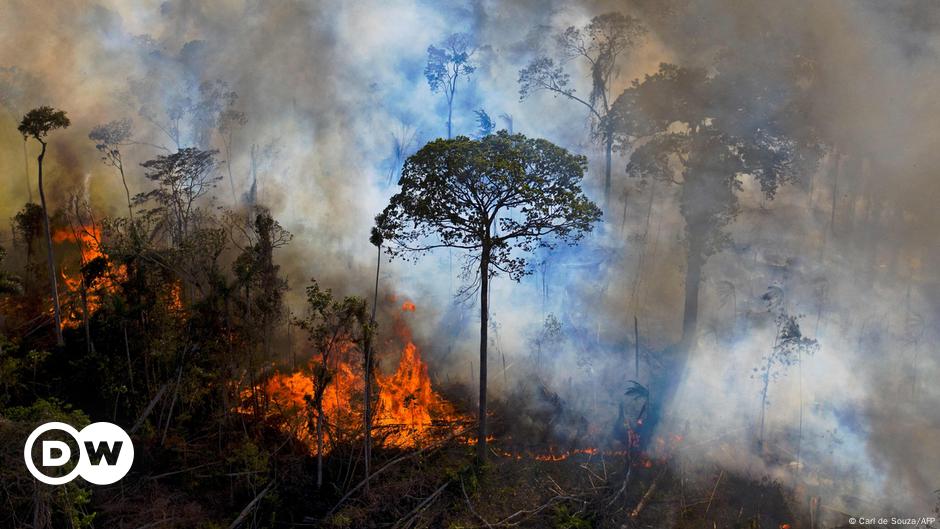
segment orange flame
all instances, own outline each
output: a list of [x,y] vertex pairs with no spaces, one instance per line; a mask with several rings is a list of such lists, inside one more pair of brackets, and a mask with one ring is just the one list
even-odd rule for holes
[[[88,309],[89,315],[95,313],[100,307],[102,302],[101,295],[105,292],[112,292],[116,287],[116,283],[125,279],[127,274],[126,267],[122,265],[115,267],[108,261],[105,272],[91,284],[84,285],[81,272],[69,274],[65,265],[60,269],[65,287],[73,295],[74,301],[63,312],[63,327],[77,327],[82,318],[81,313],[83,309],[81,297],[84,293],[84,307]],[[76,244],[80,252],[80,268],[100,257],[107,260],[108,256],[101,247],[102,236],[100,230],[97,226],[81,226],[74,229],[61,228],[56,230],[52,235],[53,242],[60,244],[67,243]]]
[[[377,445],[393,448],[409,448],[432,440],[437,436],[449,432],[455,422],[461,418],[450,404],[433,389],[427,367],[411,337],[409,330],[403,324],[398,326],[398,330],[405,343],[396,371],[389,375],[376,373],[377,403],[373,414],[374,436]],[[322,406],[325,422],[331,427],[324,434],[324,451],[330,451],[330,440],[351,432],[360,432],[362,428],[364,381],[362,365],[351,358],[355,351],[352,343],[346,343],[330,364],[331,377],[322,397]],[[293,421],[285,421],[282,428],[304,442],[312,452],[316,454],[316,412],[310,408],[307,399],[315,393],[313,376],[306,370],[288,374],[276,374],[266,382],[264,390],[273,404],[273,413],[283,417],[293,417]]]
[[407,312],[413,312],[416,310],[416,306],[412,301],[406,300],[402,305],[401,310]]

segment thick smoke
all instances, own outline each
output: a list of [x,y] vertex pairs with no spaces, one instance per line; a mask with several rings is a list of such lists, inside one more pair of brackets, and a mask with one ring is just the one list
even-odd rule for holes
[[[936,177],[940,34],[937,11],[929,2],[768,2],[717,0],[651,0],[576,3],[544,0],[456,2],[263,2],[259,1],[48,3],[5,0],[0,5],[0,217],[9,218],[29,199],[25,163],[35,195],[35,144],[25,160],[15,121],[28,109],[46,103],[68,111],[73,126],[52,136],[48,185],[52,207],[63,206],[69,194],[84,194],[99,211],[120,215],[124,197],[116,174],[102,164],[87,134],[95,124],[132,117],[137,144],[128,149],[132,193],[147,189],[137,164],[174,145],[166,112],[175,102],[199,100],[201,84],[223,81],[248,121],[234,132],[231,150],[220,154],[232,167],[232,182],[220,182],[215,201],[230,206],[250,192],[256,167],[256,195],[296,237],[280,258],[297,298],[309,276],[344,292],[365,295],[375,256],[367,238],[373,218],[394,191],[395,141],[409,152],[446,132],[444,99],[429,90],[423,74],[427,47],[458,31],[476,39],[475,74],[457,86],[455,132],[475,134],[475,110],[485,109],[500,127],[552,140],[591,158],[588,192],[600,202],[603,155],[592,141],[584,108],[549,93],[518,101],[518,69],[554,45],[551,34],[611,10],[638,16],[651,31],[623,62],[613,94],[664,62],[711,68],[718,58],[739,62],[770,81],[779,73],[765,66],[781,56],[803,56],[814,65],[813,108],[802,117],[832,143],[816,171],[767,202],[746,178],[741,213],[730,229],[735,243],[706,264],[697,352],[680,380],[676,404],[660,428],[663,435],[686,431],[690,453],[751,473],[769,473],[790,485],[799,466],[799,489],[847,512],[890,506],[925,513],[940,482],[937,358],[938,181]],[[675,189],[663,184],[642,188],[624,176],[625,158],[615,157],[615,194],[605,225],[579,248],[536,257],[536,273],[517,285],[499,278],[493,288],[494,352],[495,391],[512,396],[512,388],[538,380],[564,400],[569,416],[584,418],[606,433],[615,418],[632,371],[633,317],[638,317],[643,360],[639,380],[647,381],[661,351],[680,339],[685,255]],[[462,255],[442,251],[413,266],[384,262],[383,289],[417,301],[418,330],[436,377],[473,383],[477,313],[473,299],[455,303]],[[762,296],[771,287],[820,349],[770,383],[766,436],[786,440],[775,464],[758,456],[754,443],[761,382],[752,375],[774,343],[773,322]],[[547,316],[555,315],[564,336],[534,368]],[[204,131],[196,120],[183,121],[179,142],[194,145]],[[568,63],[578,93],[590,92],[586,69]]]

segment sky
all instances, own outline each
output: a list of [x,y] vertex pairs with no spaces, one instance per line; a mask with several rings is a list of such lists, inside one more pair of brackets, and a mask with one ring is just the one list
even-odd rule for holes
[[[131,192],[148,190],[138,165],[174,143],[163,131],[167,107],[180,98],[198,99],[201,83],[223,81],[247,120],[221,155],[233,174],[214,191],[214,204],[231,207],[242,203],[251,183],[251,151],[255,145],[259,199],[295,237],[279,256],[297,304],[306,279],[314,276],[341,292],[366,296],[375,256],[367,238],[374,218],[395,191],[393,146],[404,138],[407,153],[446,133],[445,98],[431,91],[423,74],[428,47],[459,31],[474,37],[476,72],[458,83],[453,123],[456,134],[476,135],[476,111],[483,109],[503,127],[534,137],[543,137],[590,159],[585,191],[600,203],[603,155],[591,140],[589,116],[579,104],[544,92],[520,101],[517,72],[536,56],[556,54],[554,34],[606,12],[620,12],[639,18],[649,32],[621,61],[611,91],[615,94],[666,62],[710,70],[727,60],[770,82],[783,74],[773,68],[780,56],[804,58],[812,67],[812,105],[801,119],[825,136],[828,150],[816,169],[769,201],[744,177],[741,212],[729,229],[736,244],[706,264],[698,354],[680,377],[677,406],[662,428],[690,432],[701,444],[687,450],[730,466],[789,479],[793,466],[803,466],[801,488],[836,498],[848,509],[857,504],[926,510],[940,486],[940,390],[937,386],[938,177],[940,12],[929,2],[856,0],[765,2],[755,0],[515,1],[264,2],[249,0],[102,2],[67,0],[54,3],[0,0],[0,218],[11,218],[35,191],[35,144],[24,145],[15,125],[25,111],[44,103],[67,111],[73,126],[52,136],[46,190],[53,207],[61,207],[72,194],[88,199],[100,214],[121,215],[124,191],[114,170],[101,163],[88,133],[93,126],[117,119],[132,118],[136,144],[127,149]],[[534,260],[546,263],[519,284],[499,277],[493,287],[494,353],[507,356],[519,380],[530,375],[534,341],[547,314],[558,315],[566,334],[539,377],[564,397],[573,411],[600,425],[612,421],[625,383],[621,374],[637,315],[648,370],[659,352],[680,338],[685,255],[675,187],[644,187],[624,176],[629,149],[614,158],[614,206],[605,212],[605,223],[579,247]],[[417,326],[436,379],[464,379],[476,352],[476,304],[454,301],[462,255],[442,250],[413,265],[396,261],[383,264],[382,284],[390,297],[415,299],[421,319]],[[753,424],[759,409],[760,382],[751,376],[773,342],[774,331],[760,297],[771,287],[781,289],[789,312],[802,315],[803,331],[820,342],[819,351],[772,382],[769,427],[785,439],[802,416],[802,450],[770,465],[753,449]],[[590,92],[585,64],[565,62],[577,94]],[[182,143],[194,143],[197,129],[183,124]],[[515,383],[493,389],[507,397]],[[3,231],[0,245],[11,246],[10,232]]]

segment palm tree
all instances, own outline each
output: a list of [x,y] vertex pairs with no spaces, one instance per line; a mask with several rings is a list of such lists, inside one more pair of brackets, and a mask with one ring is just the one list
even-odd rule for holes
[[61,311],[58,297],[56,273],[50,225],[43,185],[43,162],[47,147],[46,135],[53,130],[67,127],[71,124],[64,111],[54,109],[47,106],[42,106],[28,112],[23,118],[18,128],[19,132],[26,138],[31,137],[38,141],[41,145],[41,150],[38,156],[38,184],[47,245],[47,258],[51,284],[54,313],[56,336],[58,345],[63,347],[64,343],[62,332]]

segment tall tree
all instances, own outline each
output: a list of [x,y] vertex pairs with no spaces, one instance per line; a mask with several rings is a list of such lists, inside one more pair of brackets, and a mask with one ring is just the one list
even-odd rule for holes
[[[556,37],[560,55],[558,59],[545,56],[536,57],[519,72],[519,92],[521,101],[537,91],[546,91],[563,96],[584,106],[590,113],[594,135],[605,147],[605,163],[604,198],[608,208],[611,186],[612,156],[614,141],[614,131],[607,117],[612,105],[611,85],[620,73],[619,59],[636,45],[647,31],[637,18],[615,12],[595,16],[582,29],[571,26]],[[583,61],[590,70],[591,93],[586,99],[576,94],[575,89],[570,86],[570,76],[563,65],[574,60]]]
[[470,252],[467,269],[474,270],[480,299],[480,360],[478,458],[482,462],[486,456],[487,362],[489,287],[491,278],[501,271],[516,281],[531,272],[525,255],[539,247],[553,248],[559,241],[574,245],[601,218],[601,210],[580,189],[587,160],[543,139],[534,139],[501,131],[477,140],[461,136],[451,140],[440,139],[429,143],[407,160],[400,181],[401,189],[375,221],[393,257],[411,254],[414,258],[436,248],[459,248]]
[[791,121],[793,115],[803,115],[801,107],[806,101],[797,82],[789,87],[775,86],[775,98],[766,97],[767,86],[744,86],[737,75],[720,72],[710,76],[705,71],[663,64],[658,71],[624,91],[612,107],[610,120],[619,141],[634,145],[627,168],[628,175],[641,178],[656,178],[679,186],[679,208],[685,223],[685,242],[687,250],[682,345],[688,350],[697,329],[699,292],[703,269],[708,257],[726,247],[731,239],[725,229],[737,216],[739,209],[737,192],[742,188],[744,176],[754,177],[766,198],[772,199],[781,185],[797,180],[818,158],[820,148],[812,131]]
[[89,134],[89,139],[95,142],[96,149],[102,154],[102,162],[118,170],[126,194],[129,219],[133,220],[133,214],[132,201],[124,170],[122,154],[120,149],[130,143],[132,122],[128,117],[124,119],[112,121],[106,124],[94,127]]
[[376,315],[381,259],[383,240],[381,232],[373,226],[370,237],[370,243],[377,247],[377,255],[374,293],[369,322],[363,331],[364,373],[364,415],[363,419],[364,427],[364,458],[365,490],[369,492],[369,481],[371,469],[371,440],[373,361],[372,354],[372,346],[376,325],[375,319]]
[[227,92],[224,99],[225,105],[223,109],[219,110],[216,120],[218,131],[221,137],[225,152],[225,160],[232,196],[233,204],[237,204],[238,200],[235,189],[231,163],[232,153],[236,130],[244,126],[247,122],[247,117],[244,112],[234,108],[234,103],[237,98],[236,92]]
[[51,131],[62,128],[66,128],[70,125],[70,121],[65,111],[57,110],[47,106],[42,106],[28,112],[23,118],[18,128],[19,132],[25,137],[32,137],[40,143],[41,150],[37,158],[38,164],[38,183],[47,247],[47,257],[51,286],[54,314],[56,338],[59,346],[65,345],[62,330],[61,310],[58,296],[56,270],[49,218],[43,183],[43,163],[47,148],[47,136]]
[[274,251],[290,242],[293,236],[277,222],[266,208],[255,207],[247,220],[243,215],[233,212],[227,215],[228,222],[232,227],[232,241],[241,250],[232,266],[238,289],[244,292],[243,309],[246,331],[246,341],[251,350],[248,355],[252,358],[258,345],[262,346],[265,359],[270,356],[275,325],[283,317],[283,295],[287,288],[287,281],[280,277],[280,267],[274,262]]
[[447,126],[447,139],[452,138],[452,120],[454,100],[458,82],[461,77],[469,78],[477,67],[470,61],[475,51],[471,35],[464,33],[455,33],[446,38],[440,48],[433,45],[429,46],[427,62],[424,73],[432,92],[444,94],[448,109]]

